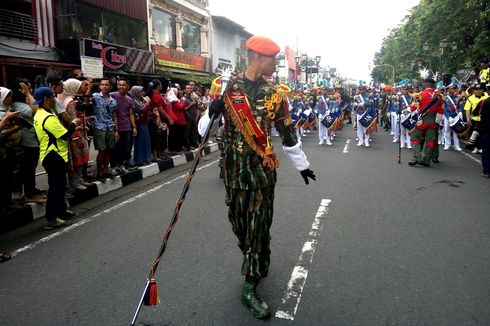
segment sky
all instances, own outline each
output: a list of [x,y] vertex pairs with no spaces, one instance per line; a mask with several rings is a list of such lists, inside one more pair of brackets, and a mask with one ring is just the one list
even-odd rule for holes
[[388,35],[391,29],[399,25],[412,7],[418,4],[420,0],[304,0],[295,1],[251,0],[234,2],[227,0],[209,0],[209,8],[212,15],[224,16],[243,26],[246,30],[255,35],[267,36],[277,42],[283,49],[286,44],[296,48],[312,57],[321,56],[320,66],[325,67],[334,67],[345,77],[360,80],[370,81],[370,70],[375,52],[379,51],[384,37]]

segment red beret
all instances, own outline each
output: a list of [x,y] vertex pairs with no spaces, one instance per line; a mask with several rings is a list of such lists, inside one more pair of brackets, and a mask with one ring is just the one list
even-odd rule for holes
[[267,56],[275,56],[280,52],[280,48],[275,42],[268,38],[260,36],[253,36],[247,40],[246,47],[247,49],[262,55]]

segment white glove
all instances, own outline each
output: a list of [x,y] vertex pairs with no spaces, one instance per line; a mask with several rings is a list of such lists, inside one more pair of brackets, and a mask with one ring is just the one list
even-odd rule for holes
[[283,146],[283,148],[284,152],[288,155],[292,162],[294,166],[298,171],[302,171],[308,169],[309,167],[309,163],[306,156],[301,147],[301,141],[298,141],[297,144],[291,147]]
[[435,121],[437,124],[441,124],[441,123],[443,120],[443,115],[438,113],[436,115]]
[[459,119],[460,117],[462,120],[463,117],[462,112],[458,112]]

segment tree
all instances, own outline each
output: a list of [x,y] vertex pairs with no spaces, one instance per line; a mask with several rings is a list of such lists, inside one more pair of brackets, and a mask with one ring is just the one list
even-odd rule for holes
[[[478,67],[478,62],[482,57],[490,55],[490,7],[487,0],[468,0],[463,2],[459,0],[422,0],[419,4],[411,9],[409,15],[384,38],[380,49],[374,56],[374,65],[391,64],[395,69],[397,79],[412,78],[418,78],[418,69],[422,66],[439,73],[439,77],[443,73],[455,74],[458,69],[469,67]],[[391,79],[391,72],[389,68],[374,68],[371,75],[374,81],[388,83]]]

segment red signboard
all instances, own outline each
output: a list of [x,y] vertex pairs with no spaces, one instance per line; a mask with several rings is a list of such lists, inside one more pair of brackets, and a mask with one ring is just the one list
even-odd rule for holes
[[285,56],[288,63],[288,68],[291,70],[296,70],[296,60],[295,62],[296,53],[291,47],[287,46],[285,46]]
[[207,58],[189,53],[179,51],[162,46],[152,45],[152,50],[155,56],[156,61],[159,65],[185,69],[206,72],[208,72],[207,65]]

